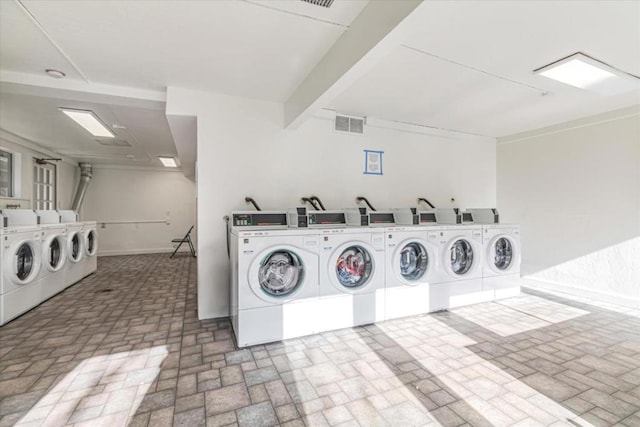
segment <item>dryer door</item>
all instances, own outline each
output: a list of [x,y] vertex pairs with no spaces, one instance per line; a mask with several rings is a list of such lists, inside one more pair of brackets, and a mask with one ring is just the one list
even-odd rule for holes
[[518,263],[517,242],[511,237],[507,235],[498,235],[491,240],[488,249],[488,264],[493,271],[500,274],[507,274],[516,268]]
[[292,250],[288,248],[275,248],[258,257],[256,261],[251,266],[249,274],[249,283],[254,293],[262,299],[268,302],[277,302],[282,303],[293,299],[302,286],[305,276],[305,267],[300,256]]
[[43,260],[44,264],[49,271],[53,272],[61,270],[65,262],[65,244],[64,237],[60,235],[56,235],[46,240],[43,245]]
[[356,243],[344,245],[335,251],[331,259],[334,261],[333,268],[330,260],[330,275],[337,280],[332,280],[334,286],[338,285],[338,289],[344,292],[355,293],[364,289],[373,275],[375,266],[373,260],[372,249],[367,247],[360,242]]
[[73,231],[69,233],[68,242],[67,253],[70,260],[75,263],[79,262],[83,258],[81,231]]
[[398,277],[407,284],[414,285],[425,279],[431,269],[433,261],[432,256],[426,243],[418,240],[412,240],[401,243],[394,254],[393,267]]
[[29,240],[23,240],[11,246],[7,258],[9,275],[12,282],[17,285],[22,285],[30,283],[38,274],[40,267],[40,260],[39,255],[36,249],[36,243]]
[[454,239],[448,246],[445,252],[445,266],[450,275],[456,277],[463,277],[472,271],[475,262],[475,255],[472,243],[466,237],[459,237]]
[[87,256],[91,256],[95,255],[97,248],[97,231],[92,229],[85,232],[85,238],[84,243],[85,253]]

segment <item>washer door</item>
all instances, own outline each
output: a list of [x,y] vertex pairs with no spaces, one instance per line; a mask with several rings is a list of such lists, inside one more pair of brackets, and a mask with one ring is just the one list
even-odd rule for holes
[[249,272],[249,284],[253,292],[260,298],[268,302],[281,303],[292,300],[303,285],[305,274],[305,267],[301,257],[293,250],[289,248],[276,248],[259,255],[251,266]]
[[54,272],[61,270],[65,263],[66,259],[66,254],[65,241],[64,236],[58,235],[48,238],[43,245],[43,263],[49,271]]
[[92,229],[85,232],[84,246],[85,250],[85,255],[90,256],[95,256],[97,249],[97,231]]
[[36,245],[36,242],[29,240],[24,240],[16,243],[9,248],[7,260],[9,276],[12,282],[19,285],[24,285],[32,282],[39,272],[40,266],[40,260],[38,252],[39,246]]
[[372,249],[361,242],[344,244],[336,250],[332,255],[329,262],[329,276],[334,287],[343,292],[352,293],[357,293],[363,291],[370,282],[375,270],[375,266]]
[[464,237],[457,237],[448,244],[444,259],[446,270],[454,277],[463,277],[471,272],[474,268],[476,262],[474,248],[469,239]]
[[428,249],[428,244],[420,240],[403,241],[395,251],[393,261],[393,267],[397,277],[407,284],[411,285],[415,285],[426,279],[433,266],[433,252]]
[[495,273],[502,274],[508,274],[514,269],[515,269],[518,263],[517,242],[511,236],[505,235],[498,235],[491,240],[488,249],[487,257],[489,266]]
[[71,231],[68,237],[68,241],[67,250],[68,258],[74,263],[81,261],[83,257],[82,240],[82,233],[79,231]]

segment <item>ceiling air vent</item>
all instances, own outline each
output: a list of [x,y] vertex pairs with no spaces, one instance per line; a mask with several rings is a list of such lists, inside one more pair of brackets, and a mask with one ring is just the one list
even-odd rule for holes
[[340,115],[336,115],[335,120],[335,131],[352,133],[357,134],[363,134],[364,128],[365,119],[363,118],[352,117]]
[[315,5],[327,8],[329,8],[332,4],[334,0],[301,0],[301,1],[309,3]]
[[100,144],[106,146],[131,147],[131,144],[124,140],[112,139],[96,139],[95,141]]

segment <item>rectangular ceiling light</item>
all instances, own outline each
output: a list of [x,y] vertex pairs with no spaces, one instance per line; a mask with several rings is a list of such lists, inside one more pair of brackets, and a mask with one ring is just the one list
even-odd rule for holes
[[165,167],[176,167],[178,166],[176,162],[175,158],[171,157],[161,157],[159,156],[158,158],[162,163]]
[[595,59],[581,53],[576,53],[567,57],[537,69],[533,72],[543,76],[572,86],[606,95],[612,95],[640,89],[640,78],[621,71]]
[[115,136],[101,121],[96,114],[88,110],[81,110],[62,108],[58,108],[62,112],[93,135],[93,136],[100,137],[114,138]]

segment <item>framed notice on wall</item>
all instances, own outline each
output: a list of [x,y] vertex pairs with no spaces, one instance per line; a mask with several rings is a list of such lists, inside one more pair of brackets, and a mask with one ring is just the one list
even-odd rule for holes
[[383,155],[384,151],[367,150],[363,150],[365,155],[365,168],[363,173],[369,175],[383,175],[383,169],[382,165]]

